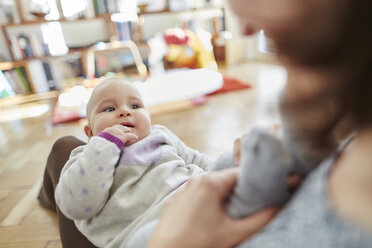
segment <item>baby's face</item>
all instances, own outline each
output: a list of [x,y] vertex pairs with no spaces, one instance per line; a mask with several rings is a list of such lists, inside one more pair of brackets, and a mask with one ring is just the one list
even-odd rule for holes
[[136,87],[131,83],[118,80],[113,80],[98,86],[92,94],[87,107],[88,127],[89,131],[86,131],[88,137],[94,136],[101,132],[106,128],[110,127],[116,124],[124,125],[130,128],[133,134],[137,135],[139,140],[147,136],[151,130],[151,121],[140,94]]

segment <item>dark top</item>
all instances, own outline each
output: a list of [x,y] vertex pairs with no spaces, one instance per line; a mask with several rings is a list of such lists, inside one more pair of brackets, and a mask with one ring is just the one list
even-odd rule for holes
[[287,205],[283,209],[268,225],[262,232],[258,233],[238,247],[243,248],[250,248],[254,247],[267,248],[281,247],[322,248],[372,248],[372,233],[369,233],[358,226],[344,219],[335,212],[332,208],[327,190],[327,180],[330,172],[337,159],[343,151],[350,140],[342,145],[337,151],[319,165],[306,179]]

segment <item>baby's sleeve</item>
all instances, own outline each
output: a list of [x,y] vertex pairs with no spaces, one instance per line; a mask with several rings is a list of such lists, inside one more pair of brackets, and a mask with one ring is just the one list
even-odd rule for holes
[[220,155],[212,162],[210,168],[209,166],[208,171],[219,171],[224,169],[231,168],[235,167],[234,161],[234,157],[232,149],[228,151],[226,151]]
[[289,174],[293,169],[295,161],[293,157],[280,139],[269,133],[265,130],[260,128],[254,128],[247,135],[243,136],[241,144],[240,169],[238,176],[237,183],[229,200],[227,211],[231,216],[239,218],[253,213],[265,207],[282,204],[287,201],[290,196],[290,192],[287,183],[287,178]]
[[115,167],[119,159],[121,151],[115,143],[111,142],[104,138],[100,137],[93,137],[86,146],[79,147],[73,150],[68,161],[63,169],[55,191],[55,198],[58,206],[63,213],[69,218],[75,220],[79,220],[88,219],[96,215],[104,206],[108,198],[110,188],[113,182],[113,178]]
[[206,171],[212,165],[213,161],[214,161],[212,157],[204,153],[202,153],[196,150],[191,148],[184,143],[181,139],[168,129],[162,126],[158,125],[158,128],[161,128],[166,134],[170,139],[175,148],[178,155],[183,158],[186,164],[194,164]]

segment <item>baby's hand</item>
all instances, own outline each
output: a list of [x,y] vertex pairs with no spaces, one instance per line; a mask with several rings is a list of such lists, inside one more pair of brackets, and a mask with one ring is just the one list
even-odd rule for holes
[[233,155],[234,157],[234,164],[235,166],[239,166],[241,150],[241,139],[239,138],[234,141]]
[[111,133],[109,134],[113,135],[123,141],[124,144],[131,143],[132,143],[138,139],[138,136],[132,133],[132,130],[128,127],[121,125],[118,124],[114,125],[105,129],[104,128],[104,132]]

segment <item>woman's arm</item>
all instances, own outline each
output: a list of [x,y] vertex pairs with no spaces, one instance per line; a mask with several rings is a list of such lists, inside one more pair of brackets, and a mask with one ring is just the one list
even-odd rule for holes
[[235,246],[255,233],[260,230],[274,217],[279,208],[273,208],[267,209],[243,219],[233,219],[226,214],[225,207],[225,200],[236,183],[238,169],[227,169],[223,171],[209,173],[205,175],[192,178],[165,204],[159,223],[152,235],[149,242],[148,248],[173,247],[191,247],[195,248],[202,247],[211,247],[215,248],[222,247],[231,247]]

